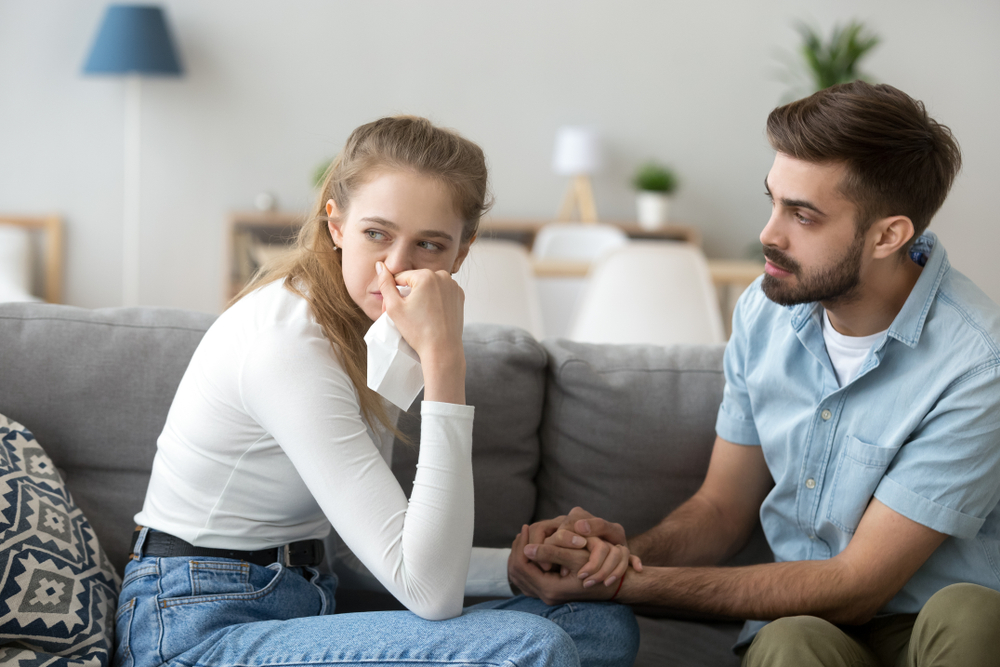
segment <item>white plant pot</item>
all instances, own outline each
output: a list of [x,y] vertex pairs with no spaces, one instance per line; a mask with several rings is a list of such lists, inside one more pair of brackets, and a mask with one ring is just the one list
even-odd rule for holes
[[670,199],[668,195],[659,192],[647,191],[639,191],[636,198],[638,221],[640,228],[647,230],[655,230],[664,226],[668,219]]

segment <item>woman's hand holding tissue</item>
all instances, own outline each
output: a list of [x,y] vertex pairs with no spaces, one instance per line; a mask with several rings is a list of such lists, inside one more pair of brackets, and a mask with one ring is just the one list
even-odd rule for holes
[[[465,360],[462,338],[464,319],[464,293],[447,271],[414,270],[401,272],[395,276],[380,262],[376,262],[383,307],[406,341],[419,354],[424,380],[424,400],[461,404],[465,404]],[[411,292],[405,299],[397,292],[396,284],[410,286]]]

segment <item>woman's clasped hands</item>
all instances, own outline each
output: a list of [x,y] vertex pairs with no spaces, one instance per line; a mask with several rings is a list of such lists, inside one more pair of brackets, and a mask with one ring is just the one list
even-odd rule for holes
[[548,604],[556,604],[576,599],[610,599],[614,597],[629,567],[640,573],[643,568],[639,557],[630,553],[622,526],[596,517],[577,506],[567,515],[523,526],[521,532],[514,540],[509,568],[509,579],[524,594],[541,599]]

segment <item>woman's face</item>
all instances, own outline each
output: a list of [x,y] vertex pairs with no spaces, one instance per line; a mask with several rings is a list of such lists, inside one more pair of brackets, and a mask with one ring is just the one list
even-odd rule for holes
[[383,171],[377,173],[356,191],[346,212],[340,211],[332,199],[327,202],[327,212],[330,218],[329,229],[334,243],[340,248],[343,274],[348,293],[371,320],[377,319],[384,310],[375,267],[376,261],[382,261],[393,275],[415,269],[445,270],[455,274],[468,252],[470,244],[461,242],[463,222],[456,211],[452,196],[438,179],[409,171]]

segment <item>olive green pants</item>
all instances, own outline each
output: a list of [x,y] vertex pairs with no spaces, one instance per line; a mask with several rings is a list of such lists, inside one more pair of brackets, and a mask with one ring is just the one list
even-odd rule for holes
[[742,667],[820,666],[883,667],[925,667],[1000,664],[1000,592],[974,584],[962,583],[946,587],[930,598],[919,614],[903,614],[874,619],[861,626],[838,626],[819,618],[810,616],[787,617],[771,622],[758,633],[743,657]]

